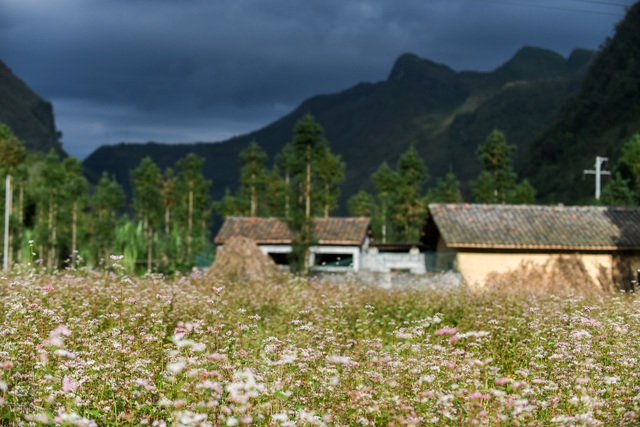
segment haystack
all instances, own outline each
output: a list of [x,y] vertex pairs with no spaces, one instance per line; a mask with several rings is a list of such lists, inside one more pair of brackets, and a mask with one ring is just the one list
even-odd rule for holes
[[570,291],[582,294],[598,294],[613,291],[613,284],[607,276],[606,271],[601,271],[595,280],[588,272],[582,260],[578,257],[569,255],[556,257],[548,260],[543,264],[539,264],[529,261],[523,261],[518,268],[509,271],[505,273],[492,273],[489,278],[495,285],[510,289],[517,292],[527,291],[552,292],[562,292]]
[[280,269],[271,258],[260,250],[253,240],[245,237],[232,237],[225,242],[224,246],[219,249],[215,260],[208,272],[208,276],[212,278],[223,278],[236,281],[243,280],[259,279],[279,274]]

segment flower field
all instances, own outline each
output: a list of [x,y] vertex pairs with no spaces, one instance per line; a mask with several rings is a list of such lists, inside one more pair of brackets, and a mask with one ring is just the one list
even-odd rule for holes
[[311,425],[444,425],[537,426],[560,425],[638,425],[640,421],[640,302],[632,295],[547,294],[504,289],[474,293],[464,287],[429,290],[391,290],[286,277],[248,283],[213,282],[197,274],[169,279],[153,275],[134,279],[118,273],[79,271],[49,275],[23,271],[0,280],[0,425],[126,426]]

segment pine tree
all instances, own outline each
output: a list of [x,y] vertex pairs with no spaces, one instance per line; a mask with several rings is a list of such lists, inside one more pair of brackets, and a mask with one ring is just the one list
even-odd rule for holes
[[125,195],[122,188],[115,179],[111,179],[107,172],[103,172],[91,201],[94,212],[93,223],[93,231],[96,248],[95,256],[97,261],[101,259],[108,260],[114,247],[117,211],[124,206],[125,200]]
[[70,257],[72,269],[76,267],[77,255],[78,216],[83,210],[86,200],[88,188],[88,182],[84,176],[82,163],[71,155],[63,161],[62,166],[64,174],[65,185],[64,187],[66,199],[69,201],[71,212],[71,240]]
[[515,189],[515,185],[516,176],[511,166],[512,156],[515,151],[516,146],[507,144],[504,134],[500,131],[496,129],[489,134],[484,145],[479,146],[477,153],[483,169],[491,176],[493,187],[493,198],[492,203],[507,203],[509,194]]
[[57,154],[52,149],[45,158],[41,172],[41,178],[38,187],[39,191],[40,205],[38,210],[40,211],[40,235],[41,241],[47,241],[47,258],[46,267],[50,270],[58,267],[59,223],[62,198],[65,196],[61,191],[64,184],[64,171]]
[[460,187],[460,183],[455,174],[451,171],[449,171],[444,178],[438,178],[434,188],[430,189],[427,195],[427,200],[431,203],[461,203],[463,200],[459,187]]
[[600,201],[604,206],[632,206],[636,204],[634,194],[630,187],[629,180],[622,178],[620,172],[615,172],[607,185],[603,188]]
[[211,205],[209,193],[209,189],[211,185],[211,181],[205,179],[203,172],[205,159],[194,154],[190,153],[184,158],[177,161],[176,166],[178,173],[178,186],[184,198],[180,204],[182,213],[183,225],[186,236],[186,252],[184,256],[184,262],[188,264],[192,263],[192,256],[194,252],[193,237],[196,233],[200,236],[206,234],[207,223],[211,213]]
[[295,164],[302,166],[302,169],[298,168],[298,180],[301,185],[302,195],[304,202],[304,215],[308,221],[311,217],[311,201],[313,174],[313,162],[317,158],[318,152],[322,153],[325,149],[324,144],[324,132],[321,126],[317,123],[312,115],[307,114],[296,123],[294,130],[293,144],[295,151],[295,155],[298,160]]
[[312,115],[308,114],[297,122],[294,128],[293,144],[296,161],[293,162],[296,183],[299,190],[298,196],[292,204],[290,215],[288,219],[289,226],[294,235],[292,246],[292,267],[305,274],[309,271],[308,261],[309,255],[309,249],[313,241],[313,229],[311,197],[313,189],[314,165],[319,157],[327,149],[322,127],[317,123]]
[[471,182],[470,185],[473,196],[476,203],[480,203],[491,204],[495,202],[496,197],[496,193],[494,180],[490,172],[483,170],[480,174],[477,180]]
[[266,216],[281,217],[286,217],[286,200],[289,196],[289,192],[286,186],[286,182],[280,174],[280,170],[276,164],[269,173],[268,171],[265,181],[264,208]]
[[382,243],[386,243],[388,238],[389,210],[394,195],[399,185],[400,178],[397,173],[390,168],[386,162],[383,162],[376,172],[375,171],[371,178],[377,193],[377,197],[380,203],[380,214],[382,223],[381,228]]
[[348,201],[348,208],[351,215],[356,216],[363,217],[367,217],[371,218],[375,211],[376,207],[376,203],[374,197],[370,194],[365,191],[361,190],[350,198]]
[[507,144],[505,136],[502,132],[496,129],[489,134],[485,144],[478,147],[477,154],[482,166],[482,171],[477,180],[471,182],[470,186],[476,202],[481,203],[497,203],[501,204],[512,203],[535,203],[535,189],[527,180],[517,184],[517,176],[512,167],[512,156],[515,151],[515,146]]
[[240,216],[240,210],[238,201],[237,197],[234,196],[229,188],[226,188],[224,196],[220,200],[213,203],[213,207],[216,212],[224,219],[230,216]]
[[240,194],[248,194],[249,202],[249,216],[254,217],[258,216],[259,194],[264,194],[266,177],[267,173],[264,163],[266,161],[267,155],[254,140],[239,154],[241,164],[240,181],[241,187]]
[[177,185],[177,180],[173,168],[166,168],[163,174],[162,180],[161,191],[162,203],[164,210],[164,215],[165,235],[169,236],[171,232],[172,210],[176,207],[179,196]]
[[340,193],[339,186],[343,181],[345,176],[345,164],[341,157],[332,153],[327,146],[323,153],[319,157],[317,161],[317,191],[316,191],[318,203],[322,208],[323,215],[326,219],[329,215],[329,212],[337,207]]
[[19,166],[25,161],[26,155],[24,147],[21,141],[13,134],[8,126],[0,123],[0,163],[5,180],[5,198],[7,198],[8,211],[5,212],[5,227],[4,258],[4,269],[10,268],[12,247],[11,242],[12,238],[12,234],[9,229],[12,210],[13,189],[12,178]]
[[296,167],[295,149],[292,143],[288,143],[283,148],[281,152],[276,156],[275,163],[278,169],[281,170],[284,175],[284,204],[283,209],[284,217],[288,219],[290,215],[292,191],[291,184],[291,179],[295,173]]
[[398,186],[393,194],[391,208],[391,217],[395,227],[400,230],[402,240],[407,241],[413,241],[417,239],[421,223],[426,212],[425,202],[421,195],[422,186],[428,178],[426,167],[424,163],[412,145],[408,151],[401,156],[396,169],[398,177]]
[[134,208],[138,218],[142,222],[144,232],[147,238],[147,270],[152,271],[154,229],[158,226],[161,220],[162,204],[162,200],[160,191],[162,183],[162,176],[160,170],[150,157],[144,157],[136,169],[131,172],[131,179],[132,183]]

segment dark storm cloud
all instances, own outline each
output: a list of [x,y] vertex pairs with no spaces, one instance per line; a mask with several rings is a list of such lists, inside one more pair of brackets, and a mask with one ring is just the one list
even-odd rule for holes
[[[623,14],[622,7],[576,0],[535,2],[539,7],[526,6],[526,1],[454,0],[402,0],[395,2],[383,0],[274,0],[270,1],[250,0],[4,0],[0,5],[0,58],[41,95],[53,101],[59,126],[65,134],[65,148],[83,157],[98,145],[126,140],[181,142],[197,140],[217,140],[265,125],[311,95],[342,90],[360,81],[384,80],[397,56],[407,51],[461,69],[489,70],[500,65],[525,44],[551,48],[566,56],[575,47],[596,48],[611,32],[618,18],[603,13]],[[597,14],[558,10],[562,8],[591,10]]]

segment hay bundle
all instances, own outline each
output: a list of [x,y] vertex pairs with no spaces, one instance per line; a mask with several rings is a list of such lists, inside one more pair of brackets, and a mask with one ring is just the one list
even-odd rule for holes
[[253,240],[245,237],[231,237],[218,252],[216,258],[207,275],[212,278],[223,278],[231,280],[245,280],[258,279],[279,274],[280,269],[271,258],[260,250]]
[[505,273],[492,273],[488,279],[500,288],[507,289],[518,292],[526,291],[535,292],[562,292],[571,291],[583,294],[598,294],[612,291],[613,285],[604,270],[594,279],[588,272],[582,260],[578,256],[559,256],[548,260],[543,264],[538,264],[531,261],[523,261],[518,268],[509,271]]

